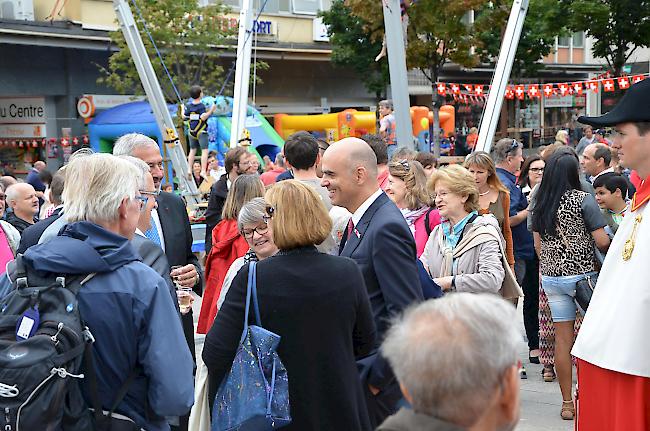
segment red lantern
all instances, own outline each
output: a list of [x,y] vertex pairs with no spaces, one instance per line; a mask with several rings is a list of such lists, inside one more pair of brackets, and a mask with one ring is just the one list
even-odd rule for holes
[[607,92],[611,92],[615,90],[614,80],[612,79],[605,79],[603,82],[603,86],[605,91]]
[[475,95],[480,97],[484,95],[483,86],[484,85],[476,85],[475,88],[475,92],[474,90]]
[[632,83],[635,84],[645,79],[645,76],[643,75],[635,75],[632,80]]
[[38,146],[38,144],[36,140],[33,140],[32,142],[32,146],[33,148],[37,148]]
[[65,147],[66,146],[68,146],[69,142],[67,138],[62,138],[61,141],[61,145]]
[[514,98],[515,96],[514,91],[512,86],[507,86],[505,93],[505,98],[509,100],[515,99]]
[[82,140],[84,145],[88,145],[89,143],[89,139],[88,135],[83,135],[83,136]]
[[75,136],[72,140],[73,145],[75,145],[75,146],[79,144],[79,139],[76,137]]
[[460,93],[460,86],[457,84],[450,84],[452,94],[455,95],[461,94]]
[[536,84],[532,84],[528,86],[528,94],[530,98],[540,98],[539,85]]
[[472,93],[474,90],[473,91],[473,86],[470,84],[463,84],[463,85],[465,89],[468,93]]
[[586,87],[594,92],[594,93],[598,93],[599,87],[598,81],[590,81],[586,83]]
[[437,93],[442,96],[444,96],[446,93],[446,85],[443,83],[438,83],[437,86]]

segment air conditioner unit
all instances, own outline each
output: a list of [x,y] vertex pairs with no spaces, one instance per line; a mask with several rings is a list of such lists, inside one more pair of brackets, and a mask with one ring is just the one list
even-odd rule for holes
[[34,13],[33,0],[0,0],[0,19],[22,20],[33,21],[34,19]]

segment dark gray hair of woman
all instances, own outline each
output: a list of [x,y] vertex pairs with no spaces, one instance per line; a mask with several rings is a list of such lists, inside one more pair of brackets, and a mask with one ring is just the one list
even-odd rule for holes
[[567,148],[567,150],[560,149],[551,155],[546,162],[543,179],[539,187],[533,209],[532,220],[533,230],[538,232],[542,235],[556,236],[557,213],[561,199],[568,190],[581,190],[579,167],[577,155],[573,149]]

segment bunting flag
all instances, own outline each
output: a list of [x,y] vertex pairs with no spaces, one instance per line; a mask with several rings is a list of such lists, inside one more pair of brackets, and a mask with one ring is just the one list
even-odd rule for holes
[[553,84],[544,84],[543,89],[544,94],[547,98],[552,96],[555,92],[555,91],[553,88]]
[[29,138],[0,138],[0,146],[9,146],[21,148],[38,148],[39,146],[44,147],[49,144],[53,145],[58,143],[62,146],[80,146],[78,145],[88,146],[89,142],[89,138],[88,135],[83,135],[67,138],[66,137],[60,138],[43,138],[37,139]]
[[614,80],[612,79],[605,79],[603,82],[603,86],[605,91],[607,92],[611,92],[615,90]]
[[515,94],[518,99],[523,100],[525,97],[525,86],[523,85],[516,85],[515,88]]
[[[537,84],[512,84],[507,86],[504,97],[509,100],[517,99],[523,100],[527,97],[531,99],[573,95],[581,96],[588,90],[598,94],[602,84],[603,91],[612,92],[618,88],[625,91],[633,85],[650,76],[648,73],[629,76],[612,77],[609,73],[604,73],[596,78],[584,81]],[[457,101],[461,103],[483,103],[489,92],[491,86],[482,84],[450,83],[438,82],[435,87],[438,94],[445,96],[449,93]]]
[[626,77],[620,77],[619,76],[618,81],[619,88],[623,89],[627,89],[630,87],[630,83],[628,78]]

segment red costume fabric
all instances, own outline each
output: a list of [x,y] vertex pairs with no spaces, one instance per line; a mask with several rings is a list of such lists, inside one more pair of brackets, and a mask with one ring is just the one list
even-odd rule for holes
[[645,431],[650,430],[650,378],[626,374],[601,368],[578,358],[578,389],[575,431]]
[[635,185],[637,190],[632,201],[631,211],[635,211],[644,204],[650,200],[650,176],[636,185]]
[[249,247],[246,241],[239,233],[236,220],[221,220],[213,230],[212,235],[212,247],[206,261],[205,270],[205,278],[206,282],[197,329],[197,333],[202,334],[206,334],[209,330],[215,318],[217,311],[217,304],[225,276],[232,263],[238,258],[244,255],[248,251]]

